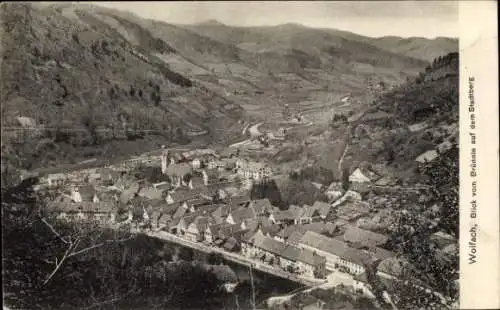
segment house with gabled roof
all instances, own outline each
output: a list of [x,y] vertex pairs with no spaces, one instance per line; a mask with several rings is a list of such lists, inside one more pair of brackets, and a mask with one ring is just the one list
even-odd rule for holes
[[345,232],[343,236],[344,241],[350,244],[358,244],[363,246],[370,247],[382,246],[387,243],[389,239],[387,236],[357,227],[352,225],[348,225]]
[[188,226],[185,233],[185,238],[191,241],[195,242],[199,242],[204,240],[205,238],[205,231],[209,225],[213,224],[213,220],[211,217],[207,216],[197,216]]
[[117,171],[107,168],[100,168],[96,170],[100,177],[100,182],[104,185],[108,185],[106,186],[112,185],[119,181],[121,177],[121,172]]
[[277,265],[287,271],[291,269],[295,272],[301,274],[305,274],[311,277],[323,277],[326,273],[326,258],[313,251],[296,247],[292,245],[287,245],[277,241],[270,237],[264,235],[260,229],[254,233],[247,233],[242,240],[241,247],[243,255],[255,259],[260,259],[271,265]]
[[327,269],[332,270],[337,269],[340,265],[341,258],[345,256],[344,254],[349,248],[347,244],[343,242],[322,235],[311,231],[307,231],[302,237],[299,242],[298,246],[301,248],[305,248],[313,251],[317,251],[318,254],[325,256],[327,260],[326,265]]
[[299,219],[300,219],[304,212],[303,208],[299,206],[295,205],[290,205],[288,208],[288,209],[292,214],[293,212],[294,218],[295,218],[294,223],[297,224],[299,223]]
[[49,174],[46,179],[47,179],[47,183],[49,187],[56,187],[63,186],[67,180],[67,176],[65,174],[61,173],[52,173],[54,174]]
[[189,181],[188,183],[188,187],[191,189],[203,188],[208,184],[205,184],[203,177],[199,176],[192,176]]
[[232,224],[241,224],[245,219],[256,218],[257,216],[252,208],[245,208],[237,210],[233,211],[227,216],[226,221],[227,223]]
[[360,192],[364,192],[368,190],[370,184],[378,179],[378,175],[374,172],[368,169],[358,167],[350,174],[349,178],[350,186],[352,190]]
[[231,212],[232,210],[230,205],[222,204],[220,204],[217,208],[212,214],[212,216],[216,222],[216,223],[220,224],[225,222],[227,217]]
[[220,240],[224,241],[231,237],[235,237],[236,233],[242,230],[239,224],[234,224],[222,223],[220,224],[212,225],[208,227],[205,232],[206,240],[207,242],[212,243],[216,242],[216,240]]
[[280,265],[283,269],[287,271],[291,269],[296,273],[301,274],[305,274],[306,276],[318,278],[324,278],[326,274],[326,257],[320,255],[313,251],[306,249],[301,249],[295,246],[291,245],[287,245],[279,254],[278,252]]
[[321,220],[321,216],[318,209],[314,207],[307,205],[302,206],[303,210],[304,210],[299,220],[300,225],[301,224],[305,224],[319,221]]
[[286,225],[292,225],[300,223],[300,220],[304,212],[304,209],[300,207],[295,205],[291,205],[287,210],[279,210],[279,209],[270,214],[269,219],[269,220],[275,224]]
[[306,224],[299,224],[287,226],[280,231],[274,238],[278,241],[288,243],[297,244],[300,239],[307,231],[311,231],[317,233],[328,236],[328,235],[332,235],[338,232],[338,228],[335,224],[329,223],[317,222]]
[[[297,245],[298,245],[301,239],[305,233],[301,230],[295,230],[291,232],[286,239],[285,239],[288,244]],[[279,241],[281,240],[276,239]]]
[[153,183],[152,186],[155,189],[161,191],[165,191],[172,190],[173,188],[171,183],[166,181],[164,181],[157,183]]
[[164,170],[164,174],[166,174],[172,180],[172,184],[176,186],[181,186],[182,180],[185,176],[192,173],[192,168],[189,164],[185,163],[178,163],[167,166]]
[[273,224],[268,218],[262,216],[257,218],[245,220],[240,227],[250,232],[246,234],[247,239],[252,236],[258,231],[264,235],[268,237],[273,238],[282,230],[281,226],[277,224]]
[[332,205],[328,203],[320,201],[315,201],[312,207],[313,210],[317,210],[319,214],[321,219],[326,219],[327,216],[330,212],[332,208]]
[[201,214],[187,213],[182,217],[177,220],[176,220],[171,223],[176,223],[175,226],[175,233],[180,236],[185,236],[186,232],[186,231],[191,223],[196,219],[196,217],[200,215]]
[[291,225],[295,224],[296,218],[296,214],[291,210],[281,210],[271,214],[268,219],[275,224],[282,225]]
[[161,190],[159,190],[153,187],[147,186],[145,186],[140,188],[137,194],[142,197],[144,197],[150,199],[155,199],[162,200],[163,198],[163,191]]
[[187,213],[189,213],[189,208],[186,202],[181,202],[183,203],[178,203],[174,205],[177,206],[177,207],[175,211],[172,215],[172,219],[176,220],[182,218]]
[[268,214],[272,213],[274,211],[274,207],[273,206],[270,202],[268,198],[264,198],[262,199],[256,199],[251,201],[248,207],[253,208],[256,215],[263,215],[267,213]]
[[273,238],[281,231],[281,225],[275,224],[273,224],[269,226],[261,226],[260,229],[264,235],[268,237]]
[[[185,212],[183,216],[179,218],[174,217],[169,228],[170,231],[177,234],[181,236],[185,236],[187,230],[190,224],[199,216],[210,217],[211,213],[214,212],[217,207],[215,204],[210,206],[205,206],[194,212]],[[215,224],[215,222],[210,219],[210,224]],[[205,228],[202,231],[204,234]],[[180,210],[178,209],[176,212]]]
[[244,229],[256,230],[260,228],[262,229],[266,229],[274,225],[267,217],[263,216],[258,216],[254,218],[248,218],[244,220],[241,224],[241,228]]
[[434,233],[430,236],[430,240],[436,245],[438,249],[443,249],[452,244],[455,244],[457,240],[456,239],[455,237],[442,231],[439,231]]
[[116,203],[112,202],[99,202],[95,203],[91,201],[84,201],[77,203],[73,202],[70,197],[62,196],[57,199],[48,203],[47,207],[47,211],[58,219],[65,220],[72,220],[89,222],[94,222],[100,224],[111,224],[115,222],[115,213]]
[[93,202],[95,203],[99,202],[99,198],[95,189],[94,186],[90,185],[86,185],[82,186],[75,186],[72,191],[71,196],[73,201],[77,203],[84,202]]
[[165,199],[168,204],[172,204],[178,202],[182,202],[192,200],[194,200],[200,197],[200,191],[195,189],[191,190],[183,189],[177,189],[177,190],[169,192],[167,194]]
[[437,151],[435,150],[429,150],[419,155],[415,160],[415,161],[421,164],[424,164],[432,161],[436,159],[439,155]]
[[196,157],[191,160],[191,165],[193,169],[200,169],[202,165],[202,160],[200,158]]
[[82,202],[80,205],[83,212],[87,214],[86,219],[95,222],[93,223],[104,225],[116,223],[115,222],[116,203],[112,202],[96,202],[98,203],[90,202]]
[[242,239],[242,251],[243,255],[253,259],[260,259],[266,262],[271,264],[275,264],[279,261],[279,257],[278,253],[284,250],[286,246],[284,244],[264,235],[261,231],[257,231],[255,234],[248,239]]
[[156,224],[156,227],[162,229],[165,227],[168,227],[173,218],[173,216],[177,210],[177,208],[180,206],[176,205],[170,205],[162,204],[161,208],[160,208],[156,223],[153,223],[153,225]]
[[[232,225],[224,222],[221,223],[215,223],[206,227],[205,232],[205,241],[210,244],[214,243],[218,238],[218,232],[225,226]],[[234,224],[231,226],[239,227],[239,225],[238,224]]]
[[288,242],[289,237],[293,234],[295,233],[299,233],[302,235],[307,231],[305,227],[302,226],[304,225],[289,225],[291,226],[286,226],[275,236],[274,237],[277,241],[284,242]]
[[100,201],[115,202],[119,202],[120,191],[112,189],[100,193],[99,195],[99,199]]
[[244,207],[248,206],[251,200],[250,195],[240,195],[238,196],[234,196],[228,197],[228,204],[230,204],[234,207],[244,206]]

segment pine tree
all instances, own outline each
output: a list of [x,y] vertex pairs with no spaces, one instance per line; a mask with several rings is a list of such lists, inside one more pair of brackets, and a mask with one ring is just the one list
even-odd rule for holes
[[348,190],[350,185],[349,178],[349,170],[346,166],[343,170],[342,175],[342,188],[346,191]]

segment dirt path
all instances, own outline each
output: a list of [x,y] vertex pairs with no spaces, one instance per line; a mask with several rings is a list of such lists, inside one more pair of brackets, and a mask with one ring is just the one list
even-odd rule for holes
[[350,142],[346,141],[346,144],[343,152],[338,162],[338,169],[339,173],[342,173],[342,167],[343,161],[345,157],[345,156],[347,153],[349,147],[349,143]]
[[261,122],[254,125],[250,126],[248,130],[251,136],[254,137],[260,136],[262,134],[259,130],[258,128],[264,123],[262,122]]
[[242,131],[242,135],[245,135],[248,128],[250,124],[246,124]]

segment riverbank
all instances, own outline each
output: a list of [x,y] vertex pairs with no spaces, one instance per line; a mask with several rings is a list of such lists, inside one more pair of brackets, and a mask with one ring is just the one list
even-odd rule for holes
[[[250,264],[243,264],[240,260],[234,259],[229,255],[223,255],[228,253],[224,252],[222,257],[223,264],[231,268],[237,276],[239,282],[234,289],[229,295],[227,303],[234,303],[226,309],[249,309],[253,308],[252,304],[253,294],[255,294],[255,304],[257,309],[266,309],[268,299],[274,296],[283,296],[309,289],[311,286],[305,286],[294,280],[275,275],[257,268],[250,268]],[[178,238],[169,238],[169,234],[157,234],[160,232],[146,232],[134,229],[132,232],[139,235],[144,235],[151,238],[158,239],[165,243],[168,247],[177,248],[182,247],[192,249],[195,253],[192,260],[199,262],[205,262],[210,253],[219,253],[219,249],[206,246],[194,247],[192,243],[186,240]]]
[[228,252],[222,249],[197,242],[192,242],[190,241],[164,231],[150,231],[146,232],[138,230],[133,230],[134,233],[142,233],[148,236],[164,240],[207,253],[215,252],[221,254],[225,259],[262,272],[268,273],[274,276],[296,282],[306,286],[315,286],[327,282],[324,280],[301,276],[291,274],[282,270],[265,265],[262,261],[253,260],[242,255],[235,253]]

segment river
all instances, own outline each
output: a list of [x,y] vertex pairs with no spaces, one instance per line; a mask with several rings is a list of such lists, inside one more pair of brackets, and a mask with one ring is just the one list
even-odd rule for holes
[[[237,275],[239,282],[233,292],[229,294],[224,302],[226,309],[251,309],[252,294],[251,283],[252,277],[255,290],[255,299],[256,307],[261,309],[265,307],[264,303],[268,298],[279,295],[284,295],[304,286],[301,284],[265,273],[258,270],[253,269],[251,276],[249,268],[231,261],[224,260],[224,264],[229,266]],[[192,249],[194,252],[194,260],[201,262],[206,261],[207,253]],[[183,247],[183,245],[175,243],[162,239],[163,242],[172,246],[172,249]]]

